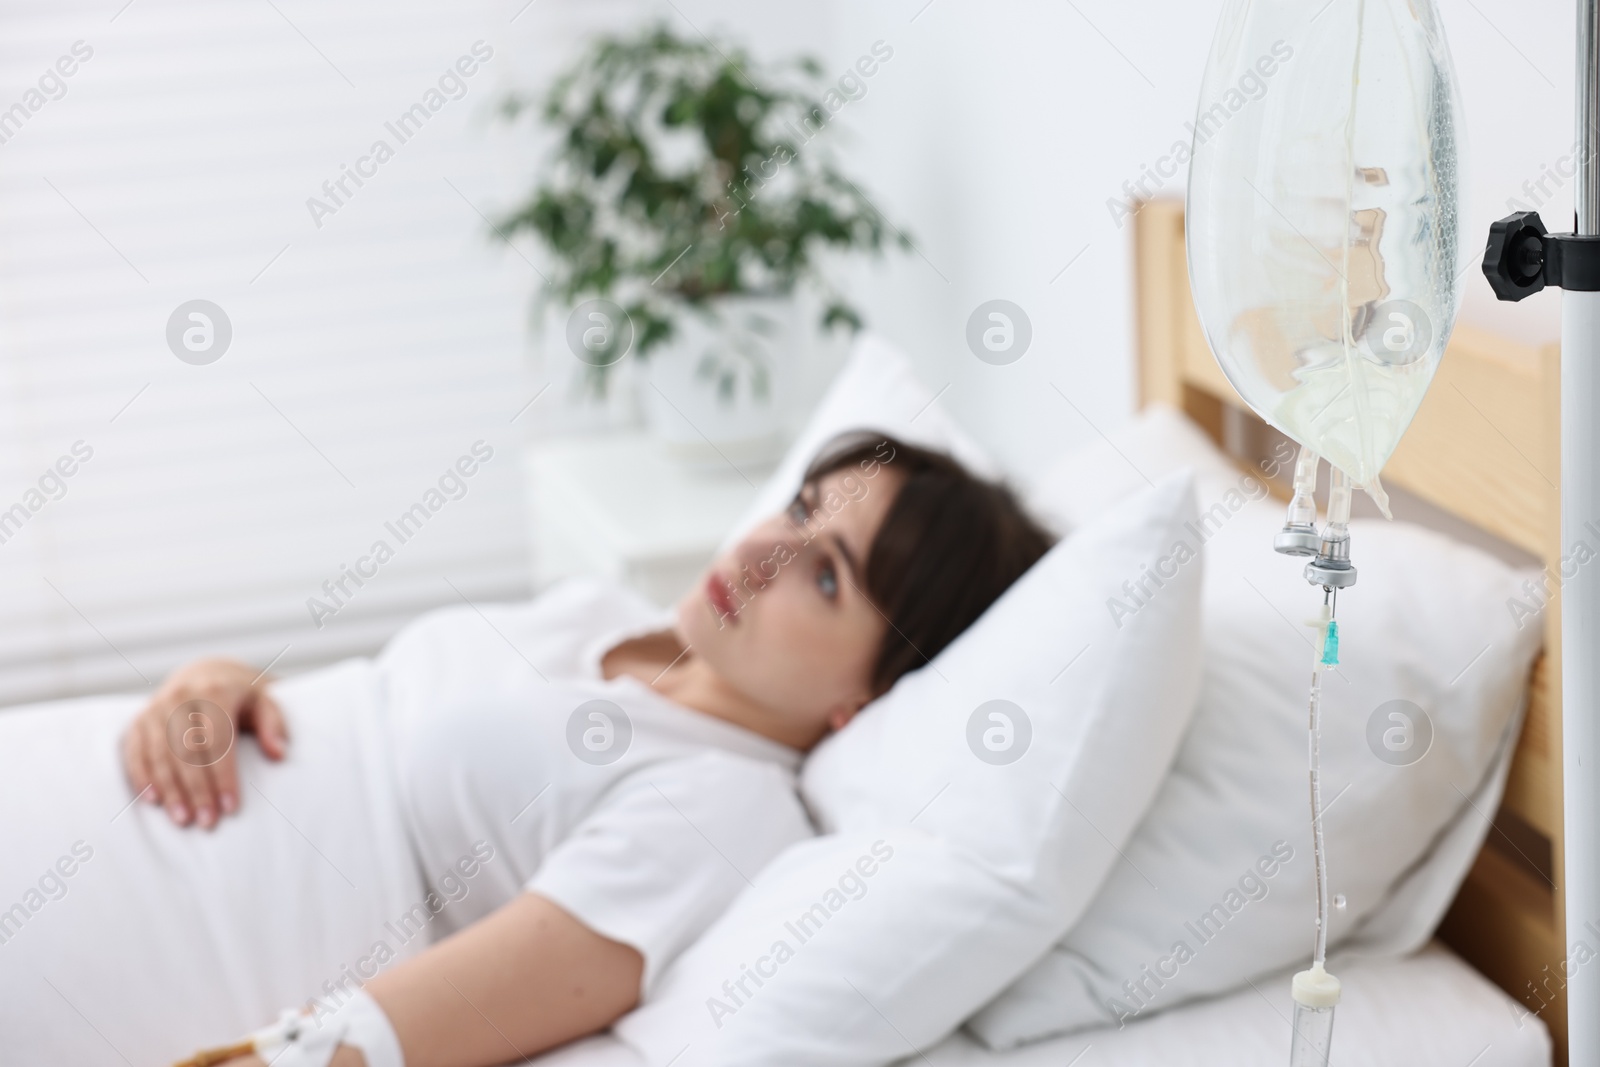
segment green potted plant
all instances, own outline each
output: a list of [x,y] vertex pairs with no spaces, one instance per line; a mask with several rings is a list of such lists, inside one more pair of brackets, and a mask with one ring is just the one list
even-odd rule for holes
[[815,139],[844,102],[837,92],[820,93],[821,67],[809,58],[763,69],[735,45],[684,38],[659,25],[633,35],[601,36],[539,99],[508,99],[503,110],[512,121],[531,109],[559,138],[553,156],[527,200],[501,221],[506,237],[531,231],[549,253],[550,266],[536,305],[540,322],[553,310],[566,319],[568,346],[584,366],[582,380],[591,396],[604,398],[616,364],[625,357],[649,362],[644,401],[654,429],[667,443],[758,453],[778,445],[782,419],[772,403],[780,350],[793,330],[797,293],[804,287],[820,297],[820,328],[861,328],[861,314],[829,284],[817,265],[822,251],[880,253],[889,243],[909,248],[909,240],[882,217],[854,183],[837,170]]

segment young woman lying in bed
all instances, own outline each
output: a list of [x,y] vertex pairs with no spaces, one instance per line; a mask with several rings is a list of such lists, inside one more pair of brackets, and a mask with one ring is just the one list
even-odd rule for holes
[[[1005,488],[976,478],[948,457],[876,435],[839,438],[814,460],[792,505],[750,531],[676,607],[674,623],[640,628],[637,603],[621,590],[580,582],[558,587],[526,608],[540,617],[533,641],[572,650],[570,676],[531,677],[523,689],[474,694],[468,655],[452,656],[452,643],[484,640],[481,628],[465,636],[444,611],[423,618],[396,637],[380,657],[399,671],[432,671],[440,701],[420,726],[395,739],[401,798],[422,869],[435,872],[488,843],[501,867],[501,897],[484,917],[354,989],[313,1004],[300,1039],[277,1065],[330,1062],[338,1067],[473,1067],[514,1061],[605,1028],[636,1004],[642,984],[726,908],[747,877],[704,843],[766,836],[766,858],[806,832],[791,789],[798,757],[953,640],[1048,549],[1051,539]],[[209,659],[176,670],[124,736],[124,760],[133,787],[183,825],[211,828],[241,803],[232,752],[216,761],[176,757],[167,740],[171,709],[196,698],[218,704],[276,760],[289,753],[284,717],[251,667]],[[598,740],[614,744],[621,728],[628,760],[570,743],[569,715],[596,700]],[[234,1050],[201,1061],[254,1066],[269,1058]],[[537,778],[529,763],[555,769],[548,792],[525,800]],[[530,667],[551,649],[524,650]],[[572,749],[551,754],[564,733]]]

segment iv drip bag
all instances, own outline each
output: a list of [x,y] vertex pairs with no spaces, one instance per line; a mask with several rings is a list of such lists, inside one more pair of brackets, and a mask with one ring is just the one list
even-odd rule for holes
[[1210,346],[1234,389],[1266,421],[1342,470],[1389,513],[1378,476],[1416,412],[1452,331],[1461,293],[1457,207],[1460,116],[1454,72],[1434,0],[1226,0],[1206,70],[1195,123],[1186,212],[1188,267],[1198,316]]

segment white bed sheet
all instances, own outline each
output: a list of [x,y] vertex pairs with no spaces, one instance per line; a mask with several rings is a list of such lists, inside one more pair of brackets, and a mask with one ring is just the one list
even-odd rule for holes
[[[1331,1061],[1333,1067],[1549,1067],[1552,1053],[1547,1027],[1445,947],[1436,942],[1410,958],[1332,961],[1345,984],[1344,1001],[1337,1010]],[[1130,1022],[1123,1028],[1094,1029],[1000,1053],[989,1051],[961,1032],[926,1054],[907,1057],[899,1067],[1179,1067],[1284,1067],[1288,1059],[1291,1010],[1287,975],[1233,993]],[[528,1062],[533,1067],[643,1067],[643,1061],[618,1041],[606,1035],[581,1042]]]

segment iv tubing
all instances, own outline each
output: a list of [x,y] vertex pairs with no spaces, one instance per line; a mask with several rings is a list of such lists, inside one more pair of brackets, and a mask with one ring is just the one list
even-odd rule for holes
[[[1309,701],[1309,784],[1312,824],[1317,908],[1316,931],[1313,958],[1314,967],[1320,968],[1325,964],[1327,927],[1329,922],[1329,907],[1320,782],[1320,713],[1321,679],[1324,667],[1320,648],[1312,671]],[[1333,622],[1333,594],[1331,590],[1326,593],[1323,611],[1325,634]]]
[[1316,484],[1319,456],[1309,448],[1302,444],[1297,457],[1293,480],[1293,495],[1288,508],[1287,522],[1294,525],[1315,527],[1317,519],[1317,511],[1313,496]]
[[[1324,671],[1337,664],[1336,588],[1326,588],[1324,603],[1315,624],[1323,638],[1317,644],[1308,702],[1309,733],[1309,783],[1316,882],[1317,914],[1312,967],[1295,975],[1291,986],[1295,1007],[1289,1067],[1327,1067],[1331,1044],[1334,1009],[1340,998],[1341,984],[1325,970],[1329,901],[1320,783],[1320,714],[1321,678]],[[1344,515],[1348,515],[1348,484],[1345,485]]]
[[1348,536],[1348,524],[1351,512],[1352,486],[1349,476],[1340,468],[1330,464],[1331,473],[1327,517],[1327,528],[1323,539],[1331,540]]
[[[1320,774],[1321,681],[1323,672],[1338,665],[1339,633],[1336,617],[1337,585],[1324,585],[1324,602],[1317,617],[1309,622],[1318,629],[1308,700],[1308,780],[1311,814],[1317,909],[1312,966],[1293,977],[1292,994],[1295,1005],[1290,1055],[1290,1067],[1328,1067],[1334,1014],[1341,995],[1341,983],[1325,969],[1330,907]],[[1347,475],[1337,467],[1332,468],[1327,518],[1321,533],[1323,555],[1332,553],[1347,560],[1352,486]]]

